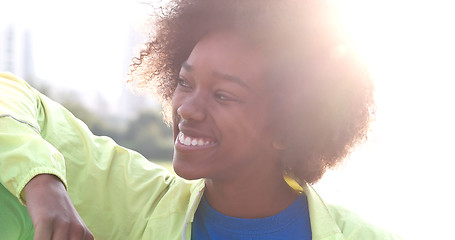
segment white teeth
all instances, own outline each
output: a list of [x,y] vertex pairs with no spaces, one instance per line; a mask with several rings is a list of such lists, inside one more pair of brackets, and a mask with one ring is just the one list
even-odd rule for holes
[[204,146],[209,144],[212,142],[209,140],[205,140],[201,138],[194,138],[186,136],[181,132],[180,132],[177,138],[180,143],[187,146]]
[[184,145],[189,145],[187,146],[191,145],[191,139],[188,137],[186,137],[184,141]]
[[178,139],[182,144],[184,142],[184,138],[183,133],[180,133],[178,137]]

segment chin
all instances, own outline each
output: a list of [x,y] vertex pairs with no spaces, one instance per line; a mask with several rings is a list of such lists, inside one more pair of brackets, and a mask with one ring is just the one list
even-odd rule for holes
[[173,167],[175,172],[178,176],[183,178],[187,180],[195,180],[204,178],[203,174],[200,171],[200,169],[197,169],[193,166],[189,166],[188,164],[181,160],[176,159],[175,154],[174,156],[173,163]]
[[201,175],[199,174],[195,174],[194,171],[187,171],[183,169],[179,169],[174,167],[174,170],[175,172],[178,176],[187,180],[195,180],[202,179]]

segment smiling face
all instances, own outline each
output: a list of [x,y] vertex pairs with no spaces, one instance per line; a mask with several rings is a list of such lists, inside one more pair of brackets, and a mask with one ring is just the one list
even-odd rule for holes
[[251,175],[264,174],[271,171],[280,171],[280,165],[278,161],[278,150],[272,147],[273,137],[272,131],[269,127],[269,96],[264,78],[266,66],[260,51],[248,43],[234,32],[211,33],[198,42],[188,58],[182,65],[179,83],[172,98],[174,137],[175,141],[174,168],[177,174],[187,179],[207,178],[217,180],[227,180]]

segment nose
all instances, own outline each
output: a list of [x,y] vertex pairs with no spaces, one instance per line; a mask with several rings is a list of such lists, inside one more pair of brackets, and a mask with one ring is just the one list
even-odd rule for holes
[[194,95],[188,96],[183,100],[181,105],[177,108],[177,113],[183,120],[190,121],[201,121],[205,119],[206,115],[206,108],[204,99],[202,95],[200,94],[195,93]]

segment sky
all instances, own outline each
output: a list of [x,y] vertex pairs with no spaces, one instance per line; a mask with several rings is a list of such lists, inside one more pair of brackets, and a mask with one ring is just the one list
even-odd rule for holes
[[146,16],[144,11],[139,3],[132,0],[108,1],[103,0],[91,1],[87,0],[73,1],[45,0],[36,1],[28,0],[20,0],[10,1],[0,0],[0,6],[3,10],[0,16],[0,28],[13,25],[18,34],[29,31],[35,75],[39,78],[44,79],[59,87],[70,87],[89,94],[98,93],[109,99],[118,98],[121,94],[130,62],[143,40],[141,33],[139,29],[143,21],[138,21]]
[[[455,26],[455,7],[453,1],[384,0],[380,1],[366,0],[338,0],[347,25],[360,51],[368,63],[375,77],[377,107],[378,111],[368,141],[354,151],[346,162],[335,171],[330,171],[315,187],[327,201],[341,204],[356,211],[363,217],[386,228],[397,232],[409,239],[444,239],[451,231],[453,223],[455,195],[452,186],[455,182],[455,156],[453,152],[455,148],[455,103]],[[0,14],[0,28],[7,22],[19,28],[26,28],[33,32],[34,70],[40,78],[47,79],[54,84],[73,88],[88,94],[97,92],[109,99],[117,98],[122,91],[129,62],[141,39],[131,37],[131,31],[139,31],[145,15],[144,8],[134,0],[108,1],[93,1],[89,0],[69,1],[54,0],[28,1],[21,0],[11,1],[0,0],[0,9],[11,9]]]

